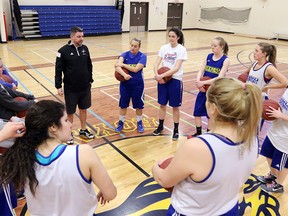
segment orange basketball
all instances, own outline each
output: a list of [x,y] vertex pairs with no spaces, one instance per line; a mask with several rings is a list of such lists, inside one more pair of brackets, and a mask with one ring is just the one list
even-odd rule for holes
[[[160,168],[165,169],[170,163],[173,158],[173,157],[174,156],[170,157],[161,162],[159,165]],[[172,192],[173,191],[173,187],[169,188],[163,188],[169,192]]]
[[238,76],[238,80],[243,81],[241,82],[246,83],[246,81],[248,77],[248,73],[245,72],[243,73]]
[[269,121],[274,120],[277,118],[271,117],[267,114],[267,110],[270,110],[269,106],[270,107],[274,107],[273,108],[277,109],[281,106],[278,104],[279,103],[271,99],[267,100],[264,100],[263,102],[262,117],[264,119]]
[[[16,114],[17,117],[22,118],[26,116],[27,110],[22,110],[24,111],[17,111]],[[15,98],[14,99],[14,100],[19,101],[27,101],[27,99],[23,97],[17,97]]]
[[[157,73],[160,75],[170,70],[170,68],[166,67],[162,67],[158,69]],[[172,77],[173,76],[167,76],[169,77],[165,77],[162,79],[166,82],[170,81]]]
[[[204,76],[200,78],[200,81],[204,81],[209,80],[212,78],[208,76]],[[206,92],[210,86],[210,85],[205,84],[203,87],[205,90]]]
[[13,81],[12,80],[8,75],[2,74],[0,78],[4,81],[8,83],[12,84]]
[[[115,71],[114,75],[117,80],[122,82],[127,80],[125,80],[125,79],[121,74],[116,71]],[[123,68],[121,69],[127,74],[129,74],[129,71],[127,69]]]

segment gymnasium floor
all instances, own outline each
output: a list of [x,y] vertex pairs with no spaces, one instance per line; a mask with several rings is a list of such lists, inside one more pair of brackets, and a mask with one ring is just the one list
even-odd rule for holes
[[[278,53],[277,57],[279,70],[288,78],[288,42],[267,40],[208,31],[184,30],[185,43],[188,53],[188,59],[184,64],[184,76],[183,81],[184,85],[183,104],[181,108],[180,131],[180,140],[172,141],[171,136],[173,128],[172,115],[172,110],[168,107],[165,122],[164,136],[153,137],[152,133],[158,122],[158,111],[156,82],[153,78],[153,67],[160,46],[168,41],[166,31],[152,32],[124,33],[120,35],[85,37],[83,42],[89,47],[94,67],[94,80],[92,94],[92,106],[88,113],[87,125],[96,136],[95,140],[83,140],[76,135],[80,124],[76,114],[73,128],[76,143],[82,144],[86,143],[94,147],[108,171],[118,190],[117,198],[104,206],[98,206],[97,211],[100,215],[132,215],[159,216],[164,215],[169,205],[170,194],[156,184],[151,175],[151,167],[160,159],[174,153],[177,147],[186,140],[185,136],[194,132],[194,121],[192,116],[194,103],[197,92],[195,85],[196,74],[207,54],[211,52],[210,43],[214,36],[222,36],[229,44],[229,56],[231,63],[227,76],[238,77],[253,60],[252,52],[258,42],[265,41],[276,45]],[[10,70],[12,75],[19,80],[19,90],[33,94],[39,99],[51,99],[63,101],[54,87],[54,66],[57,50],[67,42],[68,38],[63,39],[54,39],[25,41],[21,40],[11,41],[6,44],[0,44],[0,55],[5,66]],[[115,133],[113,129],[117,124],[119,112],[118,103],[118,91],[119,83],[114,77],[114,64],[119,54],[129,49],[129,40],[136,36],[142,40],[141,51],[147,54],[148,58],[147,66],[144,70],[145,82],[145,99],[144,120],[145,131],[142,135],[137,132],[135,112],[132,108],[128,109],[123,132],[119,134]],[[241,215],[286,215],[288,211],[287,200],[285,203],[283,198],[287,196],[287,191],[282,194],[266,194],[259,189],[259,184],[255,179],[255,175],[267,173],[268,167],[264,158],[259,156],[255,170],[244,186],[240,199],[240,209]],[[261,144],[271,123],[267,121],[259,136]],[[270,98],[278,100],[284,90],[272,90],[270,94]],[[19,213],[25,201],[22,201],[17,211]],[[206,129],[206,119],[203,119],[203,129]],[[286,179],[285,185],[286,189],[288,184]]]

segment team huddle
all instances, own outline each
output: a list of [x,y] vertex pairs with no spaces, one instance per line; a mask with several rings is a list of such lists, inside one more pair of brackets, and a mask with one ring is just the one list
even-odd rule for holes
[[[239,191],[254,169],[258,157],[259,143],[258,136],[264,121],[261,117],[263,110],[262,105],[265,100],[269,100],[269,89],[283,89],[288,87],[288,79],[276,69],[276,46],[266,43],[258,43],[253,53],[255,62],[245,71],[245,81],[226,76],[230,63],[228,56],[229,46],[222,37],[217,37],[212,40],[211,51],[204,60],[197,76],[195,85],[199,91],[194,106],[195,132],[188,136],[186,141],[178,147],[173,157],[160,159],[152,168],[153,177],[161,186],[171,191],[171,203],[167,212],[167,216],[184,215],[221,215],[238,216]],[[33,95],[21,95],[27,97],[25,109],[29,108],[25,118],[25,125],[20,122],[8,122],[0,132],[0,143],[10,138],[16,138],[15,142],[0,158],[0,180],[3,190],[0,190],[0,208],[7,216],[12,215],[15,204],[15,191],[24,191],[30,215],[94,215],[98,202],[105,204],[116,197],[117,189],[94,150],[88,145],[75,145],[72,132],[73,116],[78,106],[81,127],[78,135],[87,139],[93,139],[95,135],[86,128],[87,110],[91,105],[91,85],[93,81],[93,68],[88,47],[83,44],[83,29],[74,26],[70,32],[71,41],[58,50],[55,67],[55,86],[60,96],[64,96],[65,104],[50,100],[35,101]],[[154,76],[157,86],[159,109],[159,123],[152,135],[157,136],[163,132],[167,106],[172,107],[174,125],[172,139],[179,140],[179,124],[183,90],[183,64],[187,59],[187,52],[184,43],[184,36],[181,30],[173,28],[168,31],[168,43],[160,47],[154,67]],[[264,111],[273,121],[259,153],[266,157],[271,171],[266,175],[256,177],[264,192],[284,193],[283,183],[288,173],[288,90],[286,90],[278,102],[279,108],[270,106]],[[140,51],[141,39],[133,38],[130,42],[130,50],[122,53],[114,64],[116,76],[121,80],[119,86],[119,120],[115,131],[119,133],[123,130],[128,107],[131,101],[136,113],[138,133],[143,133],[145,129],[142,120],[144,105],[144,84],[143,71],[147,63],[147,56]],[[0,94],[8,101],[14,101],[17,83],[7,87],[1,82]],[[207,132],[202,129],[202,117],[207,117],[208,123]],[[0,116],[9,120],[17,110],[12,110],[8,117]],[[7,104],[0,102],[0,106],[11,110]],[[100,191],[96,194],[93,183]]]

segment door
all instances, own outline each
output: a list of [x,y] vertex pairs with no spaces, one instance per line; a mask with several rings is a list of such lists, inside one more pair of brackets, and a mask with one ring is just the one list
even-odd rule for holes
[[183,4],[181,3],[168,3],[168,7],[167,22],[167,29],[169,29],[173,27],[176,28],[181,29],[182,27],[182,18]]
[[140,32],[147,31],[148,29],[148,4],[150,3],[144,2],[131,2],[130,7],[130,32]]

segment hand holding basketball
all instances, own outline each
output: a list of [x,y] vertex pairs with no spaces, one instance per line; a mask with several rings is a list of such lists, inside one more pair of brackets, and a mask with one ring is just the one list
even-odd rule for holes
[[[121,82],[126,81],[126,79],[119,73],[115,70],[114,75],[117,80]],[[129,74],[129,71],[123,67],[122,66],[122,70],[127,74]]]
[[[17,111],[16,114],[17,117],[22,118],[26,116],[27,110],[28,109],[21,111]],[[27,99],[23,97],[17,97],[15,98],[14,99],[14,100],[19,101],[27,101]]]
[[244,83],[246,83],[248,77],[248,73],[245,72],[243,73],[238,76],[238,80],[239,80]]
[[275,111],[279,111],[278,110],[280,107],[280,105],[275,101],[271,99],[267,100],[264,100],[263,103],[262,118],[269,121],[277,119],[276,118],[274,114]]
[[[210,84],[204,84],[204,85],[200,87],[199,88],[200,91],[202,92],[206,92],[210,86]],[[212,78],[208,76],[204,76],[200,78],[200,81],[204,81],[209,80]],[[201,91],[201,87],[204,87],[202,88],[206,91]]]
[[[158,74],[159,75],[160,75],[170,70],[170,68],[166,67],[162,67],[160,68],[159,68],[157,72]],[[172,74],[171,76],[167,76],[163,77],[163,79],[165,82],[166,83],[170,81],[172,77]]]
[[[169,157],[165,159],[160,162],[159,162],[158,166],[162,169],[165,169],[167,166],[168,168],[168,166],[173,158],[173,156],[172,156],[170,157]],[[169,192],[172,192],[173,191],[173,187],[169,188],[163,188]]]

